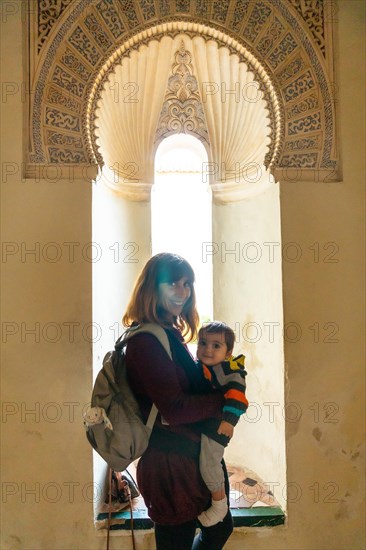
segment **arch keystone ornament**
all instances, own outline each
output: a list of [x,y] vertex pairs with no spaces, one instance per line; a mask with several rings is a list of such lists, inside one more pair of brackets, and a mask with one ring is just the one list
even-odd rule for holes
[[[191,34],[181,30],[179,23],[173,23],[171,28],[176,31],[173,36],[162,35],[159,41],[152,39],[133,50],[129,56],[121,56],[102,74],[92,102],[95,114],[94,129],[90,134],[90,144],[94,154],[118,174],[117,180],[127,183],[133,178],[135,182],[154,183],[154,153],[160,141],[169,134],[183,132],[195,135],[205,144],[210,160],[208,174],[211,184],[221,185],[220,201],[240,200],[246,196],[247,189],[254,181],[245,177],[249,172],[266,170],[265,165],[267,156],[272,163],[278,149],[281,125],[274,115],[279,109],[276,94],[268,77],[264,86],[265,93],[260,90],[260,71],[266,76],[261,67],[255,68],[250,61],[227,47],[223,40],[205,40],[201,35]],[[125,83],[133,84],[135,91],[132,101],[116,101],[115,92],[122,89]],[[273,139],[269,136],[271,123],[275,130]],[[125,190],[122,183],[118,189],[123,195]],[[214,200],[218,195],[214,186]],[[134,168],[134,174],[127,173]]]
[[[175,3],[160,1],[82,0],[75,2],[64,0],[41,0],[29,15],[30,52],[29,60],[30,85],[35,94],[29,94],[29,142],[26,175],[31,176],[33,165],[85,166],[117,162],[112,151],[106,156],[106,136],[100,124],[106,128],[106,114],[102,114],[109,91],[122,109],[126,102],[141,101],[148,85],[154,112],[160,116],[150,118],[150,104],[135,110],[135,124],[145,124],[143,149],[146,155],[148,178],[141,175],[142,166],[135,159],[138,152],[132,151],[129,161],[137,172],[138,180],[149,183],[154,143],[146,142],[146,132],[159,139],[167,129],[170,102],[164,104],[170,70],[174,64],[174,55],[180,48],[183,34],[185,50],[192,56],[191,65],[182,63],[188,71],[184,79],[197,80],[200,103],[191,101],[200,139],[210,143],[211,161],[215,162],[213,131],[207,113],[217,99],[235,98],[236,87],[230,88],[230,69],[236,58],[258,86],[258,98],[265,105],[268,130],[264,140],[266,149],[263,164],[277,179],[331,181],[338,180],[332,40],[333,14],[328,0],[233,0],[229,2],[203,2],[199,0]],[[209,66],[212,88],[203,88],[201,76],[204,72],[200,59],[203,51],[213,51],[215,44],[222,64],[220,72]],[[127,135],[131,130],[131,121],[109,120],[110,129]],[[145,85],[133,73],[125,74],[129,59],[131,72],[137,59],[144,64]],[[144,59],[144,53],[154,42],[161,51],[158,63],[153,59]],[[124,179],[131,177],[131,165],[118,168]],[[154,87],[149,83],[149,66],[154,67],[156,77]],[[112,77],[115,71],[123,73],[124,81],[120,82]],[[256,95],[247,96],[246,106],[255,100]],[[170,73],[177,83],[178,73]],[[174,51],[167,41],[174,42]],[[226,101],[221,101],[224,113]]]
[[207,147],[209,144],[209,138],[203,109],[199,92],[199,85],[197,79],[193,73],[192,58],[192,54],[185,49],[184,42],[182,39],[179,50],[174,54],[174,62],[171,71],[172,73],[168,80],[167,90],[165,96],[156,134],[156,142],[158,143],[168,136],[178,133],[187,133],[199,138]]

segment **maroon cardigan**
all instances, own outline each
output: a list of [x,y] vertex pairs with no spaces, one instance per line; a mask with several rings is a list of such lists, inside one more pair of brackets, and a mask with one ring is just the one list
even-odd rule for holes
[[[158,340],[152,334],[142,333],[131,339],[127,345],[126,358],[128,377],[132,388],[138,400],[143,416],[147,419],[153,401],[160,412],[155,423],[153,435],[148,448],[140,460],[137,469],[137,482],[145,501],[150,518],[155,522],[167,525],[176,525],[195,519],[210,503],[210,494],[200,475],[199,468],[199,450],[200,434],[191,424],[213,416],[221,416],[223,401],[221,393],[193,394],[186,372],[181,365],[171,360]],[[180,333],[175,331],[176,336],[182,341]],[[192,369],[196,367],[192,359]]]

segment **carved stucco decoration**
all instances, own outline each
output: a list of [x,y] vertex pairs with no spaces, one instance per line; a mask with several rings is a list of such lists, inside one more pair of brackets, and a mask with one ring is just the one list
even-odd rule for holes
[[[325,13],[324,0],[288,0],[306,23],[321,51],[325,56],[325,17],[330,16],[335,9],[333,3],[326,4],[327,13]],[[72,0],[37,0],[38,25],[37,48],[40,51],[52,28]],[[189,0],[176,0],[176,12],[182,14],[190,14],[207,18],[210,14],[212,19],[222,24],[227,21],[230,2],[217,1],[210,3],[205,0],[197,0],[194,8]],[[248,11],[250,0],[240,0],[231,3],[235,10],[231,16],[231,25],[234,30],[238,30]],[[113,22],[116,27],[114,34],[115,38],[119,36],[123,27],[113,8],[112,3],[108,0],[100,4],[106,19]],[[140,1],[139,6],[139,12],[145,22],[158,17],[154,2]],[[134,2],[122,1],[121,6],[125,13],[125,18],[132,27],[139,23],[139,18],[134,7]],[[171,15],[169,2],[163,0],[159,2],[158,10],[161,16]],[[257,2],[258,5],[251,18],[255,19],[255,11],[266,11],[265,2]]]
[[209,141],[206,122],[199,92],[199,86],[196,78],[193,73],[192,56],[190,52],[186,50],[182,40],[180,48],[175,55],[175,60],[172,67],[172,74],[169,78],[168,83],[168,88],[165,96],[156,134],[156,140],[158,143],[164,138],[177,133],[185,133],[193,135],[208,145]]
[[327,5],[327,13],[324,13],[324,0],[289,0],[304,21],[305,21],[311,32],[315,41],[318,45],[323,55],[325,56],[325,28],[324,19],[329,16],[334,8],[329,2]]
[[[159,143],[166,135],[186,131],[198,137],[206,147],[210,164],[210,183],[215,202],[231,202],[245,198],[253,186],[258,190],[271,183],[268,172],[265,168],[265,159],[268,153],[275,155],[280,140],[281,128],[279,124],[274,134],[275,138],[271,141],[270,119],[268,105],[279,115],[277,97],[267,81],[268,101],[260,91],[258,82],[269,80],[261,68],[249,70],[247,65],[251,62],[243,62],[226,47],[218,46],[217,40],[205,40],[202,35],[205,29],[201,28],[201,34],[189,36],[190,22],[185,32],[181,31],[173,38],[165,34],[161,40],[151,40],[131,52],[129,56],[122,56],[106,70],[94,92],[91,111],[95,113],[95,120],[89,124],[92,150],[105,162],[103,173],[108,175],[108,185],[127,198],[134,200],[148,200],[149,187],[154,183],[154,152]],[[132,90],[127,97],[122,97],[124,88],[130,88],[133,82]],[[171,28],[179,31],[179,24],[171,23]],[[224,82],[221,91],[215,82]],[[240,94],[245,91],[245,100]],[[257,81],[253,73],[258,72]]]
[[38,21],[37,30],[37,50],[39,53],[49,34],[53,27],[72,0],[37,0],[37,17]]
[[[277,113],[271,112],[271,150],[265,162],[273,168],[307,168],[318,171],[324,169],[331,173],[336,169],[335,120],[331,51],[328,47],[329,23],[326,19],[329,9],[327,0],[214,0],[210,2],[203,0],[183,1],[153,0],[81,0],[77,2],[64,0],[38,0],[37,21],[38,34],[31,40],[34,60],[31,81],[34,94],[29,108],[30,124],[30,163],[49,163],[84,164],[95,163],[96,157],[90,144],[90,130],[86,121],[93,121],[93,104],[90,100],[102,70],[109,62],[110,68],[124,49],[124,54],[128,56],[128,49],[138,48],[142,41],[148,41],[151,29],[163,24],[162,35],[172,33],[170,22],[181,20],[192,25],[191,35],[197,33],[200,24],[210,29],[214,39],[221,35],[226,37],[226,43],[237,42],[252,59],[253,66],[260,66],[270,80],[280,104]],[[276,149],[277,131],[282,124],[280,140]],[[263,81],[263,90],[268,92]]]
[[[106,89],[120,90],[125,87],[129,88],[132,83],[125,80],[125,85],[121,86],[119,82],[112,82],[111,76],[118,68],[125,57],[129,57],[143,45],[149,45],[150,41],[159,40],[169,38],[173,41],[177,36],[187,36],[189,40],[199,37],[207,43],[214,41],[219,48],[224,47],[229,54],[235,54],[253,75],[258,87],[255,94],[259,96],[258,104],[262,102],[262,96],[269,115],[265,121],[261,120],[259,122],[263,130],[269,127],[269,132],[265,131],[262,136],[263,143],[266,147],[266,135],[270,135],[268,151],[262,164],[267,168],[274,166],[279,152],[283,134],[283,116],[276,92],[268,74],[251,53],[236,41],[212,28],[188,22],[179,22],[173,21],[166,24],[161,24],[143,31],[122,45],[103,66],[96,78],[88,99],[89,103],[85,125],[92,158],[102,166],[104,162],[104,157],[101,153],[97,137],[98,119],[97,111],[104,99]],[[218,98],[220,96],[226,83],[219,79],[221,83],[211,82],[212,78],[208,77],[206,82],[217,87]],[[252,153],[252,157],[261,158],[260,145]],[[124,103],[131,100],[130,95],[122,97],[119,93],[119,97]],[[238,103],[244,103],[248,100],[245,94],[243,101],[238,97]],[[138,160],[137,165],[141,166],[144,162]],[[138,86],[136,81],[134,85],[137,92]],[[248,110],[252,110],[249,100]],[[229,89],[233,86],[227,81]],[[242,86],[241,93],[246,90]],[[216,158],[211,161],[219,162]],[[257,119],[255,116],[251,124]],[[219,58],[216,63],[220,64]],[[221,101],[225,102],[225,98]]]

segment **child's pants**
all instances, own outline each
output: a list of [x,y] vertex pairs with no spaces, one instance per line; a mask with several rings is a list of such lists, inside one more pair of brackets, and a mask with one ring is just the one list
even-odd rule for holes
[[224,475],[221,463],[223,456],[225,447],[212,439],[203,434],[201,436],[200,467],[201,475],[206,485],[211,493],[219,491],[224,489]]

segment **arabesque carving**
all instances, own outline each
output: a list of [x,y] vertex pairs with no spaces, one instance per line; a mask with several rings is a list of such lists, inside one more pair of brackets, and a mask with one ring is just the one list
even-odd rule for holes
[[159,141],[168,136],[177,133],[186,133],[191,134],[197,137],[207,144],[209,142],[205,118],[200,98],[197,79],[193,74],[192,57],[191,53],[186,50],[182,41],[180,49],[175,53],[175,61],[172,67],[172,75],[169,77],[167,90],[162,109],[155,140]]
[[325,55],[325,42],[324,19],[324,0],[289,0],[309,28],[323,55]]
[[[330,51],[324,38],[329,35],[325,0],[220,0],[209,2],[202,0],[180,0],[172,3],[167,0],[77,0],[37,0],[37,11],[30,16],[37,18],[36,42],[32,44],[34,57],[42,60],[31,75],[35,93],[30,96],[30,163],[78,162],[95,163],[87,122],[92,125],[98,97],[93,91],[98,89],[101,70],[105,65],[111,70],[120,53],[116,53],[123,46],[123,56],[154,37],[150,33],[159,23],[164,29],[155,38],[159,40],[165,35],[174,36],[173,23],[183,16],[182,27],[191,37],[202,33],[202,24],[211,31],[204,39],[217,41],[243,57],[261,83],[261,90],[265,95],[270,115],[271,147],[265,162],[275,168],[310,165],[316,169],[335,169],[337,158],[335,143],[335,114],[332,88],[333,74],[326,72],[324,58]],[[286,154],[285,143],[292,141],[305,145],[295,156]],[[274,108],[273,98],[268,95],[268,80],[270,80],[279,102],[278,108]],[[54,136],[61,133],[67,147],[60,142],[56,145]],[[313,139],[314,152],[310,152],[307,139]],[[138,41],[133,37],[146,31],[146,36]],[[327,68],[333,66],[328,58]]]
[[46,40],[52,28],[57,22],[65,9],[70,4],[72,0],[38,0],[37,10],[38,20],[38,41],[37,48],[38,52],[41,50],[42,46]]

